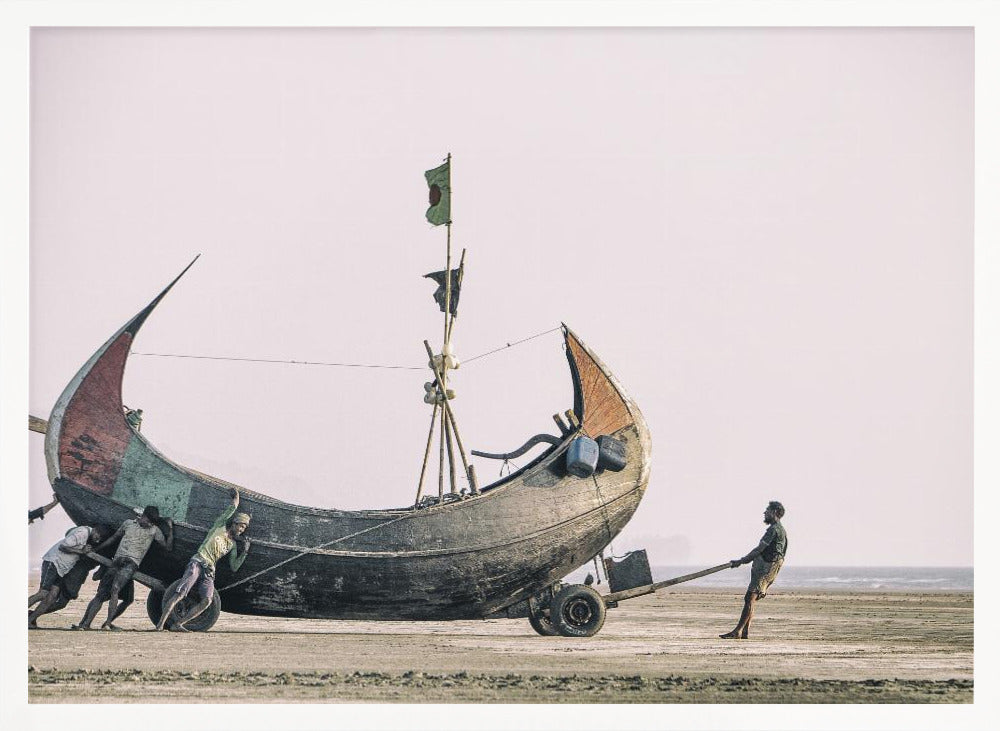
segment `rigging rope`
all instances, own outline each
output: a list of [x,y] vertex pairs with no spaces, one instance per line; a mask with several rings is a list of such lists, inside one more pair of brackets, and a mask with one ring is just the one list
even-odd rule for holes
[[271,571],[316,550],[328,547],[332,545],[394,523],[414,517],[418,512],[414,511],[393,519],[382,522],[351,534],[340,537],[308,549],[303,550],[289,558],[279,562],[248,576],[244,577],[216,590],[220,592],[242,584]]
[[234,357],[154,353],[148,353],[132,351],[132,355],[156,357],[198,359],[229,361],[252,362],[301,365],[313,365],[358,368],[425,370],[427,366],[412,366],[346,363],[290,360]]
[[[249,362],[320,366],[354,368],[413,370],[426,370],[426,366],[415,366],[330,362],[236,357],[159,353],[151,353],[132,351],[132,355],[152,357],[200,359],[226,361]],[[463,361],[463,365],[551,333],[560,330],[560,326],[536,334],[480,354]]]

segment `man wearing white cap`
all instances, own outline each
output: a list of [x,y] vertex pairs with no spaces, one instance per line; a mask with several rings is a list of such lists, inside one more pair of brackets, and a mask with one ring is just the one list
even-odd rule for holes
[[230,568],[234,573],[242,566],[250,547],[250,538],[241,537],[249,525],[250,516],[244,513],[236,513],[239,503],[239,491],[235,488],[231,488],[232,503],[218,517],[195,555],[190,559],[181,580],[169,596],[156,629],[163,630],[177,603],[186,597],[196,587],[201,600],[190,611],[176,619],[171,630],[188,631],[184,625],[202,613],[211,603],[214,593],[214,572],[217,561],[228,554]]

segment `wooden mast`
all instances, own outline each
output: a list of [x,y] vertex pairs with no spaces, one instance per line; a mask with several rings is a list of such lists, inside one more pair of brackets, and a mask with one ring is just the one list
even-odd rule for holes
[[[437,396],[419,481],[415,506],[419,503],[435,428],[434,423],[440,401],[441,416],[439,446],[438,499],[443,500],[444,494],[445,454],[448,458],[450,492],[454,494],[458,492],[456,475],[455,442],[462,461],[465,474],[475,495],[479,491],[470,469],[448,400],[447,381],[449,365],[448,355],[451,351],[451,336],[455,317],[451,314],[452,292],[451,259],[451,152],[447,156],[449,208],[446,224],[446,264],[444,272],[444,285],[445,289],[443,338],[439,366],[435,361],[435,357],[428,343],[424,340],[429,359],[429,365],[434,372]],[[459,272],[464,265],[465,250],[463,249]]]
[[[448,361],[446,355],[450,349],[451,291],[451,197],[452,193],[451,180],[451,154],[449,153],[445,161],[448,166],[449,184],[449,219],[446,223],[446,252],[444,326],[441,356],[441,379],[439,383],[440,391],[443,399],[447,401],[447,381]],[[449,410],[442,410],[440,454],[439,498],[443,498],[443,485],[444,457],[446,444],[449,459],[450,475],[450,492],[455,493],[456,489],[454,470],[454,462],[449,425]]]

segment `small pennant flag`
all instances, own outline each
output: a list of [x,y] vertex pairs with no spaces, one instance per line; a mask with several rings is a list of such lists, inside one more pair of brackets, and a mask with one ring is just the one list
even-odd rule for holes
[[[433,296],[441,311],[445,313],[446,301],[445,270],[425,274],[425,278],[430,278],[438,284]],[[457,269],[451,269],[450,315],[457,316],[457,309],[464,266]]]
[[429,200],[430,206],[426,212],[426,219],[435,226],[451,222],[450,211],[450,160],[437,168],[424,172],[429,188]]

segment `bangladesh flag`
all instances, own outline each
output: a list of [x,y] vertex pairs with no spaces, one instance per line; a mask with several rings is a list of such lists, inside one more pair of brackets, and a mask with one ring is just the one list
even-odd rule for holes
[[429,200],[430,206],[427,210],[426,215],[427,220],[434,225],[439,225],[451,222],[450,211],[450,160],[439,167],[425,172],[425,177],[429,187]]

